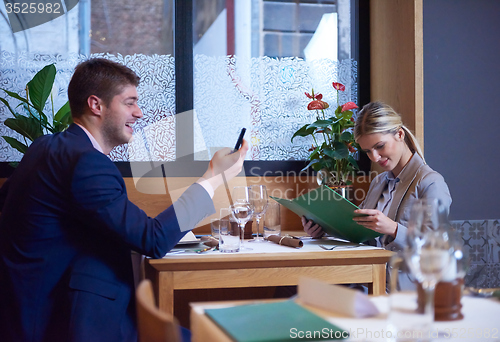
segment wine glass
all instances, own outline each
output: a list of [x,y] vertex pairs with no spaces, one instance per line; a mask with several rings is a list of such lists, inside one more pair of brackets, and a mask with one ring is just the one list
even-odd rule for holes
[[420,200],[413,206],[410,218],[407,234],[407,245],[403,253],[407,265],[411,273],[422,286],[425,294],[424,310],[429,326],[434,319],[434,295],[436,285],[447,272],[452,264],[453,256],[453,248],[448,233],[447,211],[443,205],[437,200]]
[[246,223],[249,221],[253,214],[253,207],[251,203],[250,191],[249,187],[242,186],[238,186],[233,188],[232,198],[233,202],[230,207],[232,216],[238,224],[240,228],[241,232],[241,243],[240,250],[252,250],[252,248],[246,247],[244,244],[244,231]]
[[257,231],[256,237],[249,242],[265,242],[264,238],[259,236],[259,231],[260,221],[262,217],[265,213],[267,209],[268,203],[268,199],[266,187],[265,185],[254,185],[250,187],[250,202],[254,210],[253,214],[256,219],[256,223]]

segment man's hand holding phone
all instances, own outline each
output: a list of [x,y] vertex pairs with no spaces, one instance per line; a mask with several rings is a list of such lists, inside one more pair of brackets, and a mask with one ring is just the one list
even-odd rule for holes
[[[203,177],[204,179],[208,180],[214,189],[223,184],[222,171],[224,174],[227,181],[233,178],[241,172],[246,154],[249,148],[248,142],[243,139],[244,129],[243,129],[236,145],[235,149],[228,148],[224,148],[216,152],[210,162],[209,167]],[[241,144],[240,148],[237,147]]]

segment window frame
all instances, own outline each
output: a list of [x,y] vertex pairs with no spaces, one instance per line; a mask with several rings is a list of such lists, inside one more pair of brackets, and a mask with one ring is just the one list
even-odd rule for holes
[[[159,166],[145,174],[146,177],[196,177],[202,175],[206,169],[207,161],[194,161],[194,134],[193,129],[194,123],[193,116],[176,114],[193,110],[194,105],[193,98],[193,29],[192,20],[193,0],[174,0],[174,43],[176,111],[175,117],[176,123],[176,160],[154,164]],[[352,58],[358,61],[358,97],[360,107],[370,101],[370,83],[369,8],[369,0],[351,0],[351,36]],[[287,161],[245,161],[245,174],[249,176],[278,175],[288,172],[299,173],[307,164],[305,160]],[[120,161],[115,163],[123,177],[133,177],[130,162],[124,162]],[[0,162],[0,177],[7,177],[11,175],[14,169],[10,166],[10,162]],[[369,161],[365,154],[360,153],[360,167],[362,171],[369,171],[370,167]],[[150,165],[150,162],[131,162],[136,164]],[[306,171],[312,175],[311,170]]]

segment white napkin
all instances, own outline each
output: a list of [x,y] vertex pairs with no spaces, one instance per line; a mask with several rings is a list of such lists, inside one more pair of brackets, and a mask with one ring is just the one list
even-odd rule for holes
[[198,240],[192,231],[188,231],[188,233],[181,238],[180,243],[197,242]]
[[373,304],[368,296],[360,291],[337,285],[331,285],[317,279],[305,278],[300,278],[298,286],[298,298],[305,304],[315,306],[325,310],[330,311],[357,318],[374,316],[379,314],[377,307]]

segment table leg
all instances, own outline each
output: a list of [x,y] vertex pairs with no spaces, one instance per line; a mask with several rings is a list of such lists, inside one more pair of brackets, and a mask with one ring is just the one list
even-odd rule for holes
[[385,264],[374,264],[373,267],[373,283],[369,285],[369,293],[376,296],[380,295],[384,295],[386,292],[386,268]]
[[161,310],[168,313],[174,315],[174,272],[160,272],[159,276],[158,304],[160,309]]

